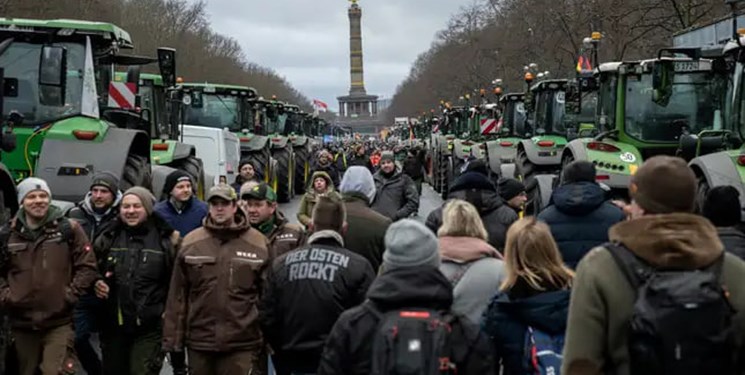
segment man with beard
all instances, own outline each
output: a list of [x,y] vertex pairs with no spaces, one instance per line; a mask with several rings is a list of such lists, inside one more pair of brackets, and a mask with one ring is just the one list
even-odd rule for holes
[[241,190],[240,197],[243,202],[248,218],[250,225],[259,231],[268,238],[270,245],[270,258],[273,259],[285,253],[302,246],[304,242],[304,230],[298,224],[292,224],[285,218],[284,214],[277,209],[276,194],[266,183],[261,183],[252,187]]
[[185,236],[192,231],[202,226],[202,222],[207,213],[207,205],[194,196],[193,186],[194,186],[191,176],[186,172],[179,170],[175,170],[167,176],[164,186],[163,193],[168,195],[168,199],[162,201],[156,204],[154,210],[158,214],[172,227],[179,232],[181,236]]
[[[110,172],[103,171],[94,175],[89,191],[83,200],[68,212],[67,216],[79,223],[92,243],[97,239],[98,235],[106,230],[116,219],[118,212],[118,208],[122,195],[118,186],[118,178]],[[96,319],[96,313],[100,303],[93,293],[88,292],[81,297],[74,310],[75,342],[75,348],[82,367],[90,375],[102,374],[102,364],[90,341],[91,334],[98,331]]]
[[412,215],[417,213],[419,206],[419,196],[414,181],[407,175],[397,169],[392,152],[387,151],[382,154],[380,164],[380,170],[374,175],[374,179],[377,192],[371,207],[373,209],[384,216],[388,217],[394,222],[401,219],[407,218]]
[[20,375],[34,375],[39,369],[42,374],[57,374],[62,371],[75,373],[75,354],[72,348],[74,334],[72,325],[73,307],[77,301],[91,286],[97,277],[96,258],[86,235],[81,226],[76,221],[65,218],[61,210],[51,204],[51,191],[44,180],[34,177],[23,180],[18,186],[18,200],[21,208],[9,225],[2,230],[9,231],[7,243],[0,245],[0,308],[8,311],[13,336],[16,344]]

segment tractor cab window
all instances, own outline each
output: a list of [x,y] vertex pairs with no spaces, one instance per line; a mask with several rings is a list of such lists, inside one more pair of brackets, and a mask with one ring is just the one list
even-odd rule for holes
[[24,123],[30,125],[44,124],[63,118],[78,114],[81,112],[85,55],[85,45],[73,43],[54,43],[53,46],[61,46],[67,49],[67,74],[65,96],[65,102],[64,106],[42,105],[39,99],[39,62],[43,45],[21,42],[14,42],[0,58],[0,66],[4,67],[5,81],[5,89],[3,115],[7,116],[12,111],[19,111],[25,118]]
[[602,131],[608,131],[614,128],[616,101],[616,93],[618,80],[617,76],[604,73],[600,75],[599,89],[597,95],[597,102],[595,110],[595,113],[598,119],[598,126],[600,126]]
[[185,108],[185,123],[191,125],[202,126],[216,128],[227,128],[232,131],[240,131],[239,98],[235,96],[227,95],[202,93],[201,97],[201,101],[192,99],[190,105]]

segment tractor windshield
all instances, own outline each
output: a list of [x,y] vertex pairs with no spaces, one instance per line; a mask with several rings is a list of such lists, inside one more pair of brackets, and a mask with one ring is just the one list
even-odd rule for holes
[[503,132],[508,135],[514,135],[521,136],[525,134],[525,122],[527,118],[527,114],[525,110],[524,102],[521,100],[519,101],[512,101],[508,102],[507,107],[503,115],[503,127],[507,127]]
[[240,119],[239,117],[240,109],[239,104],[240,100],[237,96],[218,94],[213,94],[203,93],[201,96],[201,101],[192,99],[191,104],[185,109],[185,123],[190,125],[201,126],[216,128],[227,128],[231,131],[236,132],[241,131]]
[[595,114],[598,103],[598,91],[592,91],[583,93],[581,101],[581,112],[578,119],[580,123],[590,123],[594,121]]
[[693,134],[712,128],[717,108],[715,97],[718,89],[718,84],[710,72],[703,72],[680,73],[674,75],[671,97],[667,105],[660,105],[652,101],[653,84],[651,74],[643,74],[639,76],[627,76],[626,102],[625,107],[625,131],[630,136],[644,142],[678,142],[684,128]]
[[551,89],[540,92],[537,101],[535,116],[535,122],[537,126],[537,133],[558,134],[564,134],[566,131],[564,122],[565,108],[565,92],[562,90],[555,90]]
[[3,115],[7,115],[12,111],[19,111],[24,117],[24,123],[30,125],[48,123],[66,117],[81,113],[81,108],[85,58],[85,45],[73,43],[53,43],[52,46],[60,46],[67,49],[67,74],[64,106],[44,105],[40,103],[39,83],[39,62],[43,45],[20,42],[14,42],[0,58],[0,66],[4,69],[6,90],[4,96]]

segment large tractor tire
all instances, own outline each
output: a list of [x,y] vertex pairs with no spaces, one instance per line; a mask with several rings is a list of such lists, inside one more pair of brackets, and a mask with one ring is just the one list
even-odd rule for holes
[[442,155],[441,158],[441,166],[440,170],[441,178],[441,196],[442,200],[446,200],[448,198],[450,187],[453,181],[452,177],[454,173],[453,168],[453,163],[452,156],[446,156]]
[[271,166],[271,154],[269,150],[265,148],[260,150],[242,154],[241,158],[247,158],[251,161],[254,166],[259,166],[260,170],[256,171],[256,177],[259,181],[263,181],[270,184],[271,174],[272,173]]
[[132,187],[136,186],[140,186],[152,191],[152,178],[151,167],[147,158],[143,156],[134,154],[129,154],[126,161],[120,182],[120,190],[123,192]]
[[171,167],[175,169],[181,170],[189,174],[195,183],[194,190],[197,197],[201,200],[205,200],[207,192],[206,190],[205,175],[202,160],[192,155],[187,158],[177,160],[171,163]]
[[295,193],[298,195],[304,194],[309,183],[310,175],[310,166],[309,153],[306,147],[302,147],[295,150],[295,173],[294,177]]
[[536,167],[529,159],[524,149],[519,149],[517,153],[516,162],[516,178],[522,182],[526,188],[527,200],[525,204],[525,211],[526,215],[538,215],[540,208],[540,202],[536,199],[537,189],[537,182],[535,178]]
[[279,203],[285,203],[290,202],[294,195],[294,190],[293,177],[295,170],[294,163],[291,152],[289,148],[286,148],[275,153],[275,157],[277,160],[277,171],[278,183],[277,198]]
[[17,194],[12,176],[4,166],[5,165],[0,164],[0,225],[2,225],[13,217],[19,209],[19,205],[17,199]]

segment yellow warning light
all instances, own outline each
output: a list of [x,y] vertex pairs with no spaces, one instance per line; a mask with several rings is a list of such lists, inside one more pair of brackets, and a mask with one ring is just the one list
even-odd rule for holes
[[502,89],[501,87],[497,87],[495,88],[494,89],[494,94],[498,95],[502,94]]
[[275,101],[277,100],[277,95],[272,95],[272,100],[276,100]]
[[184,80],[183,77],[177,77],[176,79],[176,83],[179,84],[183,84]]
[[593,41],[598,41],[602,39],[602,34],[599,32],[592,32],[591,37]]
[[533,81],[534,77],[532,73],[530,72],[526,72],[524,77],[525,81],[529,82]]
[[738,28],[737,30],[737,34],[740,36],[745,36],[745,28]]
[[486,94],[486,90],[482,88],[481,90],[480,88],[480,95],[483,96]]
[[636,171],[637,173],[638,166],[634,164],[630,165],[629,166],[629,170],[631,175],[635,175]]

